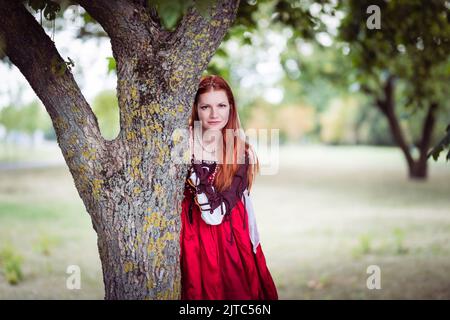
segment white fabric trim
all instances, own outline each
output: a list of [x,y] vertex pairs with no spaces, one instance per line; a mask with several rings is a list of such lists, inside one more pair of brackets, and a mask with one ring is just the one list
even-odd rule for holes
[[243,194],[243,197],[245,197],[245,201],[246,209],[248,217],[249,231],[250,238],[253,246],[253,250],[256,255],[257,248],[260,242],[260,238],[259,233],[257,228],[256,217],[254,211],[253,205],[249,194],[247,189],[246,188]]
[[[210,212],[210,205],[208,204],[200,207],[201,215],[201,217],[207,224],[212,225],[218,225],[223,222],[222,221],[225,215],[221,213],[225,213],[226,211],[225,203],[223,201],[220,206],[213,210],[213,213]],[[201,194],[197,194],[197,200],[199,204],[205,203],[209,202],[205,193],[199,193]],[[214,187],[212,187],[213,189],[214,191]],[[221,212],[221,208],[222,206],[222,210]]]

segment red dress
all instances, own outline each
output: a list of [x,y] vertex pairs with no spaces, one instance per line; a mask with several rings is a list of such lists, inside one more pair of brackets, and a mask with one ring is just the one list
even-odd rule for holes
[[[236,198],[236,203],[233,202],[226,192],[219,199],[233,205],[220,224],[216,225],[207,224],[201,217],[201,211],[194,198],[197,190],[192,191],[192,187],[187,183],[182,204],[182,226],[180,238],[181,252],[180,256],[182,277],[182,300],[277,300],[278,296],[275,285],[266,264],[265,258],[259,242],[253,246],[249,230],[249,221],[244,198]],[[228,194],[241,194],[235,192],[232,185]]]

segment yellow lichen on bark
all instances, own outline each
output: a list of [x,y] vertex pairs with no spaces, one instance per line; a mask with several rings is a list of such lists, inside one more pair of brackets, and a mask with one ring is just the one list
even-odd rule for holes
[[180,70],[175,70],[177,71],[173,72],[169,80],[169,86],[172,91],[176,90],[178,85],[183,81],[183,77],[182,77],[184,73]]
[[152,289],[154,288],[154,284],[153,279],[148,279],[147,283],[146,285],[148,289]]
[[155,183],[154,190],[155,195],[158,199],[159,197],[160,199],[163,194],[163,188],[158,182],[156,185]]
[[[157,212],[153,212],[148,216],[144,217],[145,221],[144,226],[144,232],[146,232],[147,231],[149,227],[154,227],[158,228],[165,229],[169,223],[169,220],[167,219],[161,214]],[[148,211],[152,210],[149,207]]]
[[94,179],[92,185],[92,193],[94,197],[94,198],[98,200],[100,196],[100,192],[103,184],[103,180],[101,179]]
[[156,295],[156,299],[159,300],[169,300],[173,295],[173,290],[167,289],[161,292],[158,292]]
[[59,116],[57,117],[56,117],[54,125],[56,129],[64,131],[68,129],[69,127],[67,122],[63,117]]
[[74,146],[78,144],[78,138],[76,134],[74,133],[73,132],[68,140],[68,142],[70,146]]
[[133,192],[136,196],[137,195],[140,194],[142,190],[141,189],[140,187],[134,187]]
[[84,164],[80,164],[80,165],[74,167],[74,170],[77,178],[76,179],[78,186],[79,191],[85,193],[83,192],[88,192],[92,191],[88,189],[89,187],[89,179],[87,175],[87,168]]
[[74,104],[71,106],[71,111],[74,113],[79,113],[81,111],[80,108],[76,107],[78,106]]
[[170,151],[168,146],[167,144],[163,145],[160,144],[162,143],[157,142],[156,144],[156,148],[159,149],[158,154],[156,161],[157,164],[161,166],[165,163],[165,159],[169,154],[170,156]]
[[85,159],[90,160],[95,160],[96,158],[96,150],[91,148],[92,149],[84,148],[83,152],[82,150],[82,155]]
[[138,95],[138,91],[136,87],[131,87],[130,91],[131,97],[133,101],[137,101]]
[[137,250],[139,245],[142,243],[141,235],[139,234],[138,234],[135,241],[134,242],[133,246],[134,250]]
[[164,254],[164,250],[166,246],[169,241],[175,241],[176,238],[177,240],[178,235],[177,233],[171,232],[167,232],[163,234],[165,235],[159,237],[156,241],[153,239],[149,239],[149,243],[147,247],[147,252],[149,255],[153,253],[154,257],[153,255],[154,266],[159,268],[160,267],[162,262],[166,261]]
[[74,151],[72,149],[68,149],[67,152],[67,157],[69,160],[73,158],[74,154]]
[[136,156],[131,159],[131,168],[129,168],[130,174],[130,176],[135,180],[144,178],[143,177],[139,166],[142,160],[140,157],[139,157]]
[[126,136],[127,140],[135,140],[136,136],[135,132],[130,130],[128,131]]
[[131,261],[127,261],[124,265],[124,272],[127,273],[133,270],[134,269],[134,265]]

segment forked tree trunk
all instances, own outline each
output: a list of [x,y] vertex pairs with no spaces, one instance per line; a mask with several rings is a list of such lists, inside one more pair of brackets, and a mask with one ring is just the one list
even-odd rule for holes
[[179,243],[180,221],[180,208],[187,165],[174,163],[171,156],[172,152],[188,145],[172,135],[177,128],[186,129],[193,99],[201,75],[235,17],[239,0],[219,0],[212,9],[210,21],[204,18],[192,7],[173,32],[163,30],[154,15],[135,1],[81,0],[77,2],[105,29],[111,40],[113,54],[117,64],[118,90],[121,130],[117,138],[109,142],[101,137],[96,118],[52,42],[41,27],[20,1],[0,0],[0,47],[24,75],[46,108],[52,120],[60,147],[98,236],[98,245],[103,271],[106,299],[178,299],[180,295]]
[[436,118],[435,113],[439,106],[435,103],[431,103],[427,110],[427,114],[424,120],[420,140],[418,144],[419,153],[419,157],[416,159],[412,156],[410,148],[405,138],[401,128],[400,123],[395,113],[395,105],[394,92],[395,88],[394,77],[390,76],[387,80],[384,89],[384,97],[380,99],[377,99],[377,106],[380,110],[387,118],[392,135],[396,143],[402,151],[405,157],[408,167],[409,178],[422,180],[427,178],[427,155],[431,146],[431,140]]

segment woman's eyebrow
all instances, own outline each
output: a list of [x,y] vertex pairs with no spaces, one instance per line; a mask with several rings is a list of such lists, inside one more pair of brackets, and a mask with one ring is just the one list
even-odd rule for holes
[[[210,106],[210,104],[204,103],[200,103],[200,105],[205,106]],[[226,102],[219,102],[221,103],[217,103],[220,104],[226,104]]]

